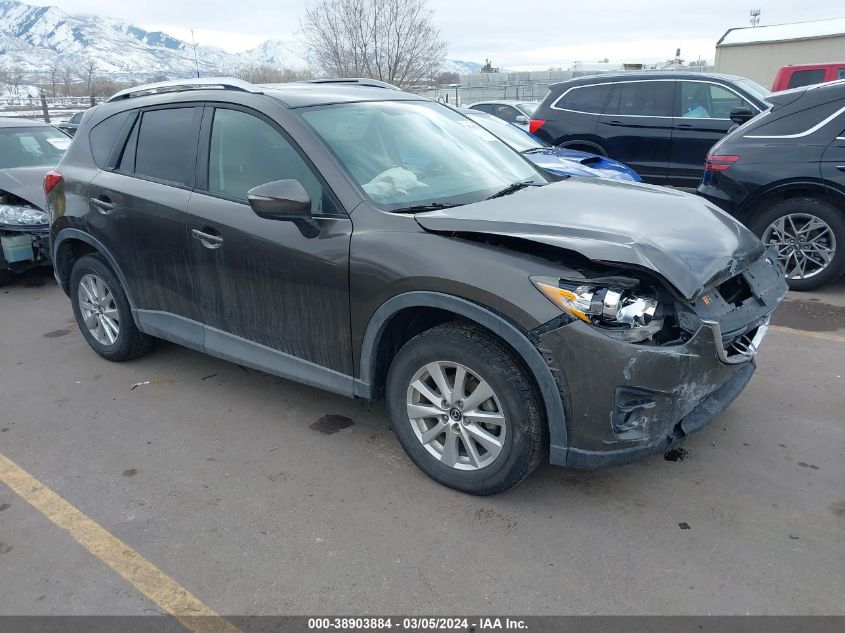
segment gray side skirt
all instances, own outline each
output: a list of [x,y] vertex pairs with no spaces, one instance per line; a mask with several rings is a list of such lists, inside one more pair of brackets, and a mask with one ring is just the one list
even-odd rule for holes
[[172,313],[138,309],[133,311],[140,330],[148,334],[225,360],[348,397],[354,397],[356,380],[351,376],[337,372],[279,351]]

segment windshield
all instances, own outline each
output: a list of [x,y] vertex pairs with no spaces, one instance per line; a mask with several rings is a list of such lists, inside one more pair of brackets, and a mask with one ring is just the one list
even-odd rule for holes
[[36,166],[50,166],[58,163],[71,141],[66,135],[54,128],[45,126],[28,128],[22,127],[0,128],[0,168],[10,168]]
[[413,206],[437,204],[457,205],[480,201],[517,182],[531,181],[541,185],[547,182],[530,163],[483,128],[449,108],[433,102],[382,102],[351,103],[309,108],[301,114],[329,147],[369,199],[385,210],[398,210]]
[[528,115],[532,116],[538,107],[538,103],[534,102],[527,102],[518,104],[518,107]]
[[523,152],[533,149],[544,147],[547,145],[523,130],[492,115],[472,111],[466,113],[468,117],[489,131],[503,141],[518,151]]
[[744,89],[752,95],[761,100],[766,101],[771,94],[771,92],[761,85],[750,79],[743,78],[735,81],[737,85]]

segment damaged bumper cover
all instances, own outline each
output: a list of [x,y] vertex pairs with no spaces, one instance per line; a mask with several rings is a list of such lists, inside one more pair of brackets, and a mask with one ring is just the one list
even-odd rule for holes
[[[701,296],[707,300],[688,304],[688,317],[696,316],[694,333],[683,343],[662,345],[633,344],[608,336],[592,325],[578,321],[538,334],[538,348],[560,378],[561,395],[566,413],[568,446],[551,446],[551,463],[579,468],[591,469],[631,462],[650,454],[659,453],[679,444],[691,433],[705,426],[729,406],[749,382],[756,368],[756,353],[766,334],[771,313],[785,295],[785,285],[779,272],[762,262],[741,273],[752,290],[746,300],[736,305],[725,303],[717,288]],[[724,302],[724,311],[720,314],[714,309]],[[697,310],[696,303],[708,309]]]
[[[678,444],[689,434],[704,426],[725,409],[739,395],[751,378],[756,368],[752,352],[731,354],[724,348],[717,328],[705,324],[686,345],[666,347],[636,346],[610,339],[586,324],[574,323],[541,336],[541,346],[564,367],[584,366],[584,358],[598,359],[582,371],[566,371],[566,384],[561,386],[569,405],[569,447],[552,447],[551,461],[557,464],[590,469],[631,462],[650,454],[661,452]],[[758,346],[766,325],[761,325],[754,337]]]

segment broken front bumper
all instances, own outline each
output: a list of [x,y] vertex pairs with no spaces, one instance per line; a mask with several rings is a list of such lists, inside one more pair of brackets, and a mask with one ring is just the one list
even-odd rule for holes
[[551,446],[551,461],[556,464],[589,469],[626,463],[650,454],[661,452],[679,443],[689,434],[704,426],[720,413],[741,393],[756,369],[754,358],[757,348],[765,335],[768,322],[767,317],[741,337],[724,342],[718,322],[705,322],[686,344],[673,346],[653,346],[630,344],[609,338],[593,327],[581,322],[575,322],[541,335],[539,348],[557,369],[566,418],[568,446]]

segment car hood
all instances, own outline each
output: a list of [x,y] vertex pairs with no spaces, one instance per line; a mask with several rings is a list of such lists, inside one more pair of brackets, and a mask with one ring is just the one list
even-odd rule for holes
[[734,276],[763,253],[765,247],[756,236],[728,215],[699,197],[670,189],[644,184],[573,177],[564,181],[540,187],[531,187],[508,196],[452,208],[416,214],[416,220],[426,230],[435,232],[484,234],[518,238],[574,251],[592,260],[646,268],[667,279],[686,299],[692,299],[713,284]]
[[46,198],[43,188],[44,177],[53,168],[48,166],[36,166],[34,167],[21,167],[0,169],[0,191],[4,191],[25,200],[40,210],[46,210]]
[[639,178],[634,171],[619,162],[598,155],[562,148],[550,147],[530,151],[524,155],[538,166],[545,170],[560,174],[608,178],[629,181],[639,181]]

